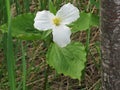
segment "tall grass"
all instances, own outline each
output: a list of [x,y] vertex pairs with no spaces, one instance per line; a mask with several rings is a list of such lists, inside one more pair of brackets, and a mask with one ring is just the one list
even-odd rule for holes
[[22,81],[23,83],[22,84],[23,90],[26,90],[26,73],[27,75],[26,65],[25,52],[25,51],[22,41],[21,43],[21,47],[22,51],[21,49],[22,53],[22,73],[23,71],[22,77]]
[[24,6],[26,10],[26,12],[29,12],[29,5],[31,0],[24,0]]
[[7,53],[6,51],[7,55],[7,64],[8,72],[9,82],[10,90],[16,90],[15,74],[15,62],[13,49],[13,45],[11,33],[11,26],[12,22],[11,24],[11,18],[10,5],[10,1],[8,0],[6,0],[7,15],[8,28],[7,39],[7,48],[6,46],[7,50]]

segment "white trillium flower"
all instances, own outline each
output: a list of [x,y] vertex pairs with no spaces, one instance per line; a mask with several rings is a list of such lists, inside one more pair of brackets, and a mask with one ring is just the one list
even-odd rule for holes
[[39,30],[42,31],[40,30],[45,31],[51,29],[52,29],[53,39],[54,42],[61,47],[65,47],[66,45],[70,43],[71,40],[70,39],[71,31],[69,27],[67,25],[78,19],[80,17],[79,15],[79,11],[76,7],[69,3],[67,4],[66,4],[59,9],[55,16],[54,14],[53,14],[49,11],[45,11],[47,10],[37,12],[36,16],[34,20],[35,21],[34,23],[34,27]]

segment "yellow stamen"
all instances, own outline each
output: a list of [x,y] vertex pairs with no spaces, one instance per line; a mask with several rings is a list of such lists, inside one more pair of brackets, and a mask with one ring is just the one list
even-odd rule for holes
[[53,17],[53,22],[56,26],[60,25],[61,19],[57,17],[55,17],[54,19]]

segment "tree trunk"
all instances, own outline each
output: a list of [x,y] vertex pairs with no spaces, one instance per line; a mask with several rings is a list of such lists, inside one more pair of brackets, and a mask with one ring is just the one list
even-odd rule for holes
[[101,0],[101,34],[102,50],[102,90],[120,90],[120,0]]

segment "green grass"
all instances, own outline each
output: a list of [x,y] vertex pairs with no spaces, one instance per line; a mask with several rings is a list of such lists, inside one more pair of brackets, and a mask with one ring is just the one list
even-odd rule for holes
[[9,82],[10,90],[16,90],[16,86],[15,73],[15,65],[14,52],[13,53],[14,49],[13,51],[13,45],[11,33],[11,23],[12,25],[11,18],[11,14],[10,10],[11,12],[10,7],[10,1],[8,0],[6,0],[7,15],[8,20],[7,18],[8,25],[8,29],[7,38],[6,37],[7,41],[6,45],[7,43],[6,47],[7,46],[6,48],[8,49],[6,50],[7,52],[6,51],[7,55],[6,54],[7,58],[7,64],[8,72]]
[[25,54],[26,54],[23,43],[21,41],[21,47],[22,51],[21,49],[22,53],[22,69],[23,75],[22,73],[22,78],[23,86],[22,84],[23,89],[21,90],[26,90],[26,76],[27,72],[26,67],[26,63]]

